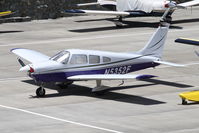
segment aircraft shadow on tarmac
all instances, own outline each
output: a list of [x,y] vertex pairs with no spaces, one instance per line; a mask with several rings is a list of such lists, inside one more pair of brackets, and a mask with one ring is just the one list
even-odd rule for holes
[[14,31],[15,30],[11,31],[13,30],[9,31],[0,31],[0,34],[10,33],[14,33],[23,32],[25,31],[19,31],[21,30],[17,31],[18,30]]
[[[88,28],[84,29],[80,29],[68,30],[71,32],[77,32],[81,33],[88,32],[92,32],[103,31],[114,30],[130,28],[140,28],[144,27],[157,28],[159,26],[159,22],[148,22],[132,21],[126,21],[125,19],[124,24],[127,24],[121,28],[117,28],[113,23],[113,26],[103,27]],[[177,26],[173,24],[188,23],[199,22],[199,18],[194,18],[192,19],[188,19],[176,20],[172,21],[172,26],[171,24],[170,29],[183,29],[183,27]],[[94,20],[88,20],[76,21],[79,22],[86,22],[97,21],[98,19]],[[112,21],[114,20],[108,19],[108,21]],[[106,19],[100,19],[98,20],[104,20]]]
[[[127,24],[121,28],[117,28],[113,23],[113,26],[103,27],[88,28],[84,29],[80,29],[68,30],[71,32],[79,32],[77,33],[91,32],[106,31],[116,30],[120,29],[133,28],[145,28],[143,27],[157,28],[159,26],[159,22],[147,22],[131,21],[124,21],[124,24]],[[182,29],[182,27],[176,26],[170,26],[171,29]]]
[[180,88],[184,88],[195,87],[190,85],[185,84],[172,82],[166,81],[155,79],[144,79],[141,81],[144,81],[156,84],[157,85],[158,84],[162,84],[163,85],[175,87]]
[[[59,93],[49,94],[45,94],[47,95],[43,98],[51,98],[56,97],[73,95],[80,96],[84,96],[93,97],[101,99],[110,100],[121,102],[136,104],[145,105],[152,105],[161,104],[165,104],[166,102],[161,101],[144,97],[135,95],[119,93],[111,90],[118,90],[134,88],[145,87],[160,84],[172,86],[177,87],[193,87],[189,85],[188,85],[170,82],[158,80],[148,80],[150,81],[144,80],[151,83],[147,83],[139,85],[125,86],[114,87],[108,90],[105,94],[106,95],[98,96],[94,95],[91,91],[91,88],[83,86],[81,86],[73,84],[68,87],[69,88],[61,89],[54,84],[53,83],[45,84],[44,87],[50,89],[57,90],[58,92]],[[23,82],[34,85],[38,85],[32,80],[25,80],[21,82]],[[35,96],[31,96],[31,98],[38,98]]]

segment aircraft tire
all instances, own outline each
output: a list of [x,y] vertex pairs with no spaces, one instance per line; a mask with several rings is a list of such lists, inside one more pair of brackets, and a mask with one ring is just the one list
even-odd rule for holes
[[45,95],[45,89],[43,87],[39,87],[36,91],[36,95],[39,97],[44,97]]
[[182,99],[182,105],[187,105],[188,104],[186,100],[187,99]]

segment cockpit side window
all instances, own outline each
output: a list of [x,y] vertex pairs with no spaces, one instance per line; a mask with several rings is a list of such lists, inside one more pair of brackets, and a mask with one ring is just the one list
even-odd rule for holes
[[106,63],[111,62],[111,58],[107,57],[103,57],[103,63]]
[[62,51],[60,52],[49,59],[56,61],[60,63],[67,64],[70,54],[68,51]]
[[70,64],[87,64],[88,61],[87,56],[88,55],[80,54],[73,54],[70,61]]
[[89,55],[89,64],[95,64],[100,63],[100,56],[94,55]]

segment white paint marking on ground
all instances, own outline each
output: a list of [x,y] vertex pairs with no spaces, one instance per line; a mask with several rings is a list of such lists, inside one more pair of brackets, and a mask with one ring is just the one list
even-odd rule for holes
[[9,78],[0,78],[0,82],[1,81],[13,80],[26,79],[29,77],[17,77],[11,78],[13,77]]
[[[77,41],[92,40],[98,39],[111,38],[121,37],[132,36],[137,36],[148,35],[152,34],[150,31],[149,33],[145,33],[129,34],[125,34],[109,35],[97,36],[85,37],[79,38],[75,37],[71,38],[64,38],[56,39],[41,41],[28,42],[24,43],[18,43],[4,44],[0,45],[0,47],[15,46],[30,45],[46,44],[50,43],[52,44],[56,44],[60,42],[68,42]],[[196,28],[192,29],[186,29],[182,30],[185,32],[186,31],[193,31],[197,30],[195,31],[199,30]],[[169,32],[179,32],[179,30],[172,30]]]
[[63,122],[72,124],[81,126],[91,128],[105,131],[115,133],[124,133],[119,131],[118,131],[105,128],[94,126],[86,124],[81,123],[68,120],[58,118],[42,114],[26,110],[13,107],[2,105],[0,105],[0,107],[12,110],[23,112],[25,113],[34,115],[47,118],[49,119],[53,119],[54,120]]

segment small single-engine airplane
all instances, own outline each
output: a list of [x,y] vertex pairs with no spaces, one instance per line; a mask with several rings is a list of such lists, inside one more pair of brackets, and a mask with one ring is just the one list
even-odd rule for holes
[[[119,27],[123,26],[124,23],[123,20],[124,17],[135,17],[154,16],[162,16],[167,9],[170,8],[169,13],[167,16],[170,20],[171,21],[172,20],[171,15],[174,11],[174,10],[179,8],[181,9],[186,8],[192,6],[198,5],[199,4],[199,0],[194,0],[187,2],[178,4],[174,1],[170,0],[116,0],[116,3],[112,2],[113,3],[109,2],[110,0],[102,0],[109,3],[109,6],[113,6],[116,5],[116,11],[111,11],[89,10],[65,10],[65,13],[80,14],[85,14],[104,15],[110,15],[117,16],[118,20],[114,22],[117,27]],[[96,2],[98,3],[104,7],[109,7],[101,1]],[[84,4],[80,4],[80,6],[83,6]],[[90,4],[86,4],[85,5],[89,5]]]
[[126,73],[128,73],[152,67],[155,67],[161,64],[164,64],[174,66],[184,66],[178,64],[161,61],[162,53],[170,23],[165,22],[161,22],[157,30],[152,36],[144,48],[137,52],[133,53],[121,53],[101,51],[72,49],[64,50],[51,57],[45,55],[41,53],[31,50],[21,48],[17,48],[11,49],[11,52],[28,61],[32,63],[27,65],[19,58],[18,60],[22,67],[19,71],[27,71],[29,76],[34,79],[38,83],[40,83],[40,87],[36,90],[36,94],[39,98],[45,95],[45,90],[42,83],[49,82],[54,82],[59,83],[63,85],[69,85],[75,81],[79,81],[96,80],[96,87],[91,91],[99,94],[108,88],[107,86],[103,86],[101,82],[103,80],[114,80],[137,79],[141,79],[155,77],[152,75],[138,75],[140,74],[132,75]]
[[5,16],[12,14],[12,12],[10,11],[3,11],[5,12],[0,12],[0,17]]

